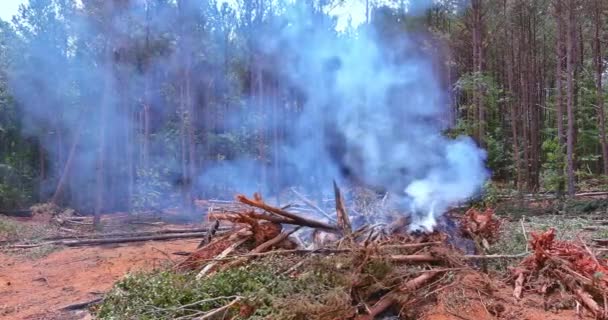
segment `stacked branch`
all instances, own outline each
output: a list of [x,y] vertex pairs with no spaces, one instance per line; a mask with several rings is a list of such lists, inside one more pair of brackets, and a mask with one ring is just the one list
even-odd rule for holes
[[[174,267],[179,271],[196,271],[198,279],[239,266],[254,259],[270,256],[294,256],[299,261],[286,270],[287,274],[298,276],[297,269],[315,256],[329,259],[340,256],[354,258],[352,267],[354,280],[349,291],[353,292],[350,305],[363,305],[368,307],[361,310],[352,310],[349,318],[372,319],[391,310],[397,310],[437,289],[446,273],[454,270],[469,269],[468,261],[486,259],[519,259],[521,255],[507,256],[463,255],[446,244],[445,235],[438,233],[416,235],[392,234],[386,230],[372,226],[365,226],[356,230],[352,229],[345,202],[338,187],[334,184],[335,198],[335,218],[327,222],[305,217],[292,211],[287,207],[279,207],[267,204],[258,193],[251,198],[241,195],[236,196],[237,202],[245,206],[236,210],[234,204],[229,210],[214,210],[209,213],[208,219],[233,227],[231,232],[211,239]],[[386,285],[373,287],[362,273],[367,264],[374,261],[385,261],[403,271],[392,277]],[[302,240],[298,238],[308,228],[314,231],[307,234],[314,239],[324,234],[328,240],[311,249],[304,246]],[[490,224],[485,223],[473,231],[485,231]],[[332,216],[317,206],[316,211],[323,211],[323,216]]]
[[557,283],[570,294],[582,305],[598,319],[606,319],[606,311],[608,307],[605,303],[606,296],[608,296],[608,280],[604,276],[608,271],[608,262],[604,259],[598,259],[591,249],[582,242],[577,243],[555,240],[555,229],[551,229],[543,233],[532,233],[530,243],[533,254],[524,259],[517,267],[513,269],[514,289],[513,295],[519,300],[526,291],[536,291],[541,292],[546,296],[550,294],[551,289],[557,287],[551,284]]

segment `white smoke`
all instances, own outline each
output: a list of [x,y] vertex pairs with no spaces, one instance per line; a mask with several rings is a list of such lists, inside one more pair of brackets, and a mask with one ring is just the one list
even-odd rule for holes
[[[301,95],[304,103],[299,113],[284,121],[280,131],[287,133],[280,146],[281,177],[288,177],[287,183],[307,189],[312,192],[329,185],[331,180],[341,178],[345,171],[368,186],[389,191],[392,197],[391,202],[399,211],[411,215],[411,229],[432,230],[438,217],[451,206],[476,195],[489,175],[484,165],[486,154],[468,137],[448,138],[442,134],[449,113],[448,86],[439,82],[440,70],[435,67],[440,57],[433,57],[433,50],[423,33],[409,32],[395,9],[378,10],[370,25],[362,25],[353,33],[336,33],[336,24],[328,16],[312,12],[308,5],[286,5],[285,13],[276,19],[276,26],[268,32],[261,32],[253,38],[257,48],[273,59],[271,65],[265,65],[266,71],[279,77],[282,83],[296,89]],[[239,177],[249,176],[237,162],[216,169],[206,167],[202,183],[212,182],[209,176],[221,177],[234,172]],[[407,1],[420,12],[434,1]],[[232,123],[247,123],[242,115],[238,114]],[[239,181],[236,189],[254,184]],[[266,106],[254,105],[254,109]]]

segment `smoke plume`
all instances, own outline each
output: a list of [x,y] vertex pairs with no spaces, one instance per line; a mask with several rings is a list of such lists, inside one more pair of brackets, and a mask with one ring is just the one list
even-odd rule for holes
[[[305,100],[302,113],[287,122],[288,139],[281,145],[281,161],[296,169],[295,173],[283,173],[292,179],[293,184],[306,186],[312,190],[326,186],[335,178],[353,178],[372,188],[390,192],[393,203],[400,211],[411,216],[413,229],[432,229],[438,217],[450,206],[466,200],[478,194],[489,175],[485,167],[486,154],[471,138],[463,136],[452,139],[442,134],[449,111],[446,86],[441,86],[432,56],[420,48],[424,35],[408,32],[403,27],[393,32],[385,26],[372,25],[358,28],[355,34],[336,34],[331,28],[331,23],[296,7],[286,13],[278,27],[272,33],[258,39],[258,44],[268,54],[278,58],[273,71],[302,92]],[[395,11],[387,8],[377,13],[391,15]],[[418,12],[425,5],[420,1],[414,4]]]
[[[151,9],[146,10],[140,1],[116,9],[121,13],[104,18],[112,23],[103,26],[91,16],[73,14],[79,10],[75,5],[57,19],[71,19],[68,26],[73,34],[66,39],[57,38],[53,32],[40,32],[24,45],[24,72],[12,74],[13,93],[24,106],[27,133],[38,136],[57,165],[53,171],[60,173],[66,160],[69,144],[65,142],[58,148],[46,127],[60,128],[68,142],[80,138],[74,159],[73,176],[69,182],[72,190],[90,190],[100,154],[100,146],[111,152],[104,163],[108,184],[105,193],[114,195],[116,204],[122,195],[133,193],[125,180],[138,164],[124,164],[141,150],[141,121],[141,108],[149,108],[154,118],[149,129],[155,137],[161,136],[161,125],[179,120],[171,111],[177,102],[165,97],[180,92],[175,84],[183,79],[184,62],[199,56],[200,49],[220,47],[215,53],[229,54],[224,47],[242,26],[248,27],[246,43],[250,48],[251,63],[272,85],[273,90],[258,90],[227,107],[215,107],[226,121],[214,127],[246,136],[281,134],[271,147],[275,150],[269,160],[238,152],[224,159],[207,159],[196,163],[195,189],[208,190],[217,185],[229,186],[235,192],[279,193],[280,187],[297,186],[312,192],[320,192],[331,187],[331,180],[356,181],[372,188],[389,192],[394,206],[412,218],[412,228],[432,229],[436,218],[450,206],[476,195],[489,175],[485,167],[485,153],[468,137],[448,138],[443,134],[450,117],[447,85],[439,80],[441,69],[431,41],[424,30],[414,28],[403,21],[405,11],[393,8],[375,9],[370,23],[346,28],[336,33],[336,20],[326,13],[328,5],[315,8],[306,1],[276,1],[273,13],[247,13],[245,8],[230,9],[232,2],[217,4],[216,19],[227,19],[211,28],[212,18],[204,18],[201,26],[190,30],[208,30],[211,35],[187,34],[172,29],[175,21],[206,15],[194,2],[182,1],[181,17],[171,2],[145,2]],[[225,71],[231,57],[221,56],[192,67],[194,105],[201,110],[212,108],[210,101],[230,94],[231,76]],[[149,146],[150,162],[165,165],[169,171],[181,172],[179,147],[159,139]],[[405,1],[409,19],[432,5],[432,1]],[[260,176],[260,168],[278,162],[274,180]],[[114,61],[93,51],[109,44],[113,38]],[[155,48],[156,53],[142,57],[136,53],[147,47]],[[220,29],[216,26],[229,24],[228,18],[238,27]],[[111,143],[126,140],[138,145],[122,146]],[[281,104],[280,118],[277,110],[269,110],[271,105]],[[88,41],[95,47],[78,47],[81,42]],[[249,79],[252,88],[262,80]],[[100,111],[95,108],[100,102],[106,106]],[[170,130],[168,138],[179,140]],[[100,139],[98,132],[105,132],[105,139]],[[85,8],[96,2],[84,1]],[[100,117],[106,121],[100,129]],[[166,37],[173,32],[177,39]],[[37,30],[20,30],[23,34]]]

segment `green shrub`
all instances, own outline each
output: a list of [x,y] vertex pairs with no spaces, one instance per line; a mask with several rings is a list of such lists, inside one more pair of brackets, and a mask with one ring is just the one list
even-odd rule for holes
[[[168,270],[149,273],[140,273],[128,275],[116,284],[97,311],[99,319],[170,319],[201,314],[226,305],[238,296],[243,298],[243,303],[253,307],[254,313],[248,318],[255,319],[303,319],[303,312],[307,312],[308,319],[314,319],[316,313],[326,313],[343,302],[342,309],[350,308],[350,298],[344,288],[349,283],[346,279],[348,273],[338,270],[333,260],[329,262],[312,259],[307,272],[296,278],[289,277],[276,269],[286,263],[254,262],[242,267],[222,271],[197,281],[194,274],[183,274]],[[332,305],[327,305],[327,301],[333,301]]]

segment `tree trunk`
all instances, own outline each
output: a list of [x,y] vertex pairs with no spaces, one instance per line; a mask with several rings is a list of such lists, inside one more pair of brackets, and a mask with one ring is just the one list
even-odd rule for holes
[[594,57],[596,72],[596,74],[597,108],[599,124],[599,130],[602,154],[602,164],[603,174],[608,174],[608,145],[606,136],[604,104],[602,82],[603,82],[602,75],[604,71],[604,66],[602,52],[601,30],[602,26],[602,13],[604,9],[604,0],[595,0],[596,6],[594,12],[595,35],[594,36]]
[[[482,73],[483,62],[482,47],[483,43],[482,34],[482,0],[471,0],[473,24],[472,22],[473,62],[473,70],[477,77],[481,77]],[[476,86],[473,92],[473,102],[477,115],[477,137],[480,145],[485,146],[485,121],[486,123],[485,108],[483,105],[483,88],[476,81]],[[480,81],[482,79],[476,79]]]
[[556,35],[556,76],[556,102],[555,100],[556,107],[556,114],[557,132],[558,142],[560,149],[560,153],[563,152],[563,147],[565,144],[565,138],[563,124],[563,83],[562,85],[563,73],[563,25],[562,0],[556,0],[555,5],[555,13],[557,34]]
[[95,196],[94,219],[93,223],[95,227],[99,226],[101,214],[103,207],[105,183],[105,144],[106,108],[108,108],[109,101],[109,97],[111,94],[111,79],[112,75],[108,72],[104,77],[106,78],[104,82],[104,91],[102,101],[100,108],[100,115],[99,122],[97,159],[96,176],[96,191]]
[[569,1],[568,6],[567,33],[567,48],[566,52],[567,58],[567,71],[566,69],[567,77],[567,189],[568,195],[572,197],[575,193],[574,160],[574,77],[575,31],[575,4]]
[[[510,26],[505,28],[505,39],[510,38],[509,46],[509,55],[507,59],[508,62],[505,67],[507,72],[508,88],[510,98],[508,103],[510,112],[513,157],[513,161],[515,165],[516,175],[516,185],[518,191],[522,191],[522,173],[520,152],[518,130],[517,103],[515,90],[513,69],[515,65],[515,59],[514,48],[515,44],[513,26],[509,25]],[[505,13],[505,20],[507,17],[506,0],[504,0],[503,5]],[[509,37],[506,36],[507,30],[510,30]]]
[[64,188],[71,169],[77,147],[80,139],[81,131],[81,125],[79,122],[79,126],[76,131],[74,137],[74,141],[73,141],[67,158],[65,164],[64,168],[62,172],[51,201],[51,202],[55,204],[59,204],[59,201],[63,193]]

